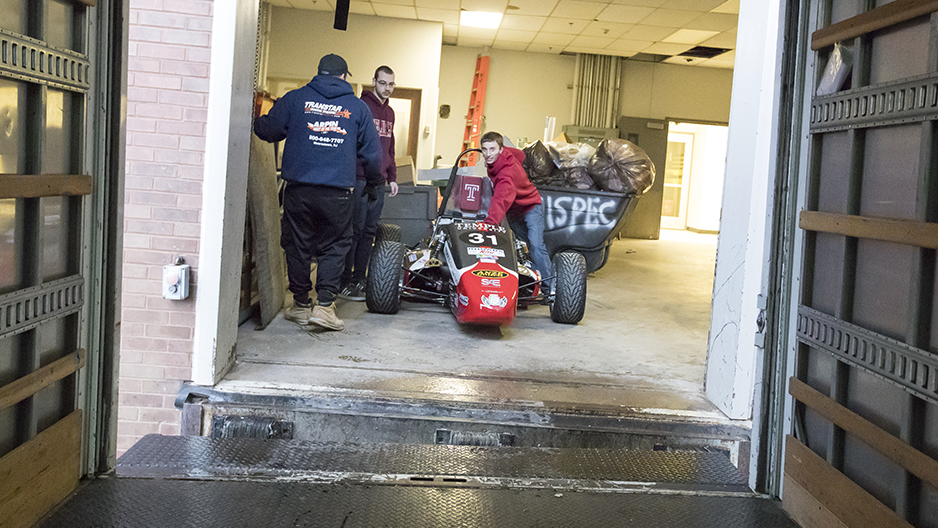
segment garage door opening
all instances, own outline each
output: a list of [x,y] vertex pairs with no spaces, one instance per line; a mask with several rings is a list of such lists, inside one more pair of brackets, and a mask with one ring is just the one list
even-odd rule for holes
[[[354,411],[357,404],[389,402],[383,413],[403,415],[402,408],[428,413],[449,412],[450,426],[459,421],[474,433],[493,432],[485,424],[510,425],[518,421],[548,430],[568,422],[567,439],[600,429],[619,434],[625,422],[646,437],[640,441],[672,447],[672,440],[732,449],[737,458],[748,439],[748,416],[731,421],[709,402],[704,391],[711,296],[713,290],[715,234],[675,237],[666,232],[657,240],[625,239],[614,242],[607,265],[591,277],[585,321],[574,327],[552,324],[546,307],[536,305],[521,313],[513,326],[497,330],[458,326],[446,308],[408,304],[398,316],[369,314],[359,303],[340,302],[339,315],[348,326],[343,334],[309,334],[278,318],[262,332],[254,331],[250,321],[233,331],[226,327],[235,280],[229,280],[241,263],[225,258],[232,241],[225,239],[215,253],[199,249],[198,302],[215,303],[196,308],[191,384],[183,390],[177,404],[192,405],[203,395],[212,404],[262,408],[268,414],[287,397],[306,406],[341,406],[345,416],[381,413]],[[375,47],[346,40],[331,42],[347,56],[355,81],[367,85],[375,60],[395,66],[400,84],[421,89],[419,123],[415,167],[430,168],[437,154],[447,161],[458,147],[451,131],[464,104],[452,103],[454,119],[445,120],[442,110],[455,86],[468,87],[461,64],[474,61],[478,48],[444,45],[435,51],[440,67],[433,78],[420,77],[429,70],[423,57],[405,53],[374,57]],[[727,114],[731,74],[711,69],[698,77],[719,80],[726,107],[714,104],[707,83],[679,82],[692,67],[635,60],[622,65],[627,90],[619,116],[659,114],[663,87],[694,85],[698,93],[689,110],[684,100],[670,96],[668,115]],[[547,97],[570,106],[571,90],[565,83],[545,82],[547,72],[558,78],[573,75],[572,56],[493,49],[490,94],[518,93],[516,83],[538,87],[525,97]],[[512,137],[534,137],[528,115],[493,95],[487,110],[486,129],[498,129]],[[293,46],[277,60],[258,66],[267,78],[298,79],[317,63],[305,55],[320,51]],[[219,210],[202,209],[203,235],[214,222],[228,237],[239,223],[234,216],[215,219],[231,213],[236,179],[227,178],[229,200],[218,199]],[[308,31],[313,13],[274,6],[271,10],[279,31]],[[183,419],[184,432],[211,432],[214,413],[199,412]],[[416,22],[380,18],[382,31],[409,31],[420,45]],[[206,162],[204,189],[224,170],[210,170]],[[483,424],[472,420],[483,408],[495,412]],[[238,155],[228,149],[229,177]],[[637,94],[648,95],[651,103],[641,110]],[[205,285],[217,279],[218,295]],[[205,248],[215,242],[202,236]],[[223,156],[206,148],[206,156]],[[240,121],[227,128],[241,130]],[[405,55],[409,61],[392,60]]]

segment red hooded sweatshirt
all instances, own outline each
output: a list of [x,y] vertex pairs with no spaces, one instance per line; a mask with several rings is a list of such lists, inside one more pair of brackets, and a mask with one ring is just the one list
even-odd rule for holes
[[484,222],[491,224],[498,224],[505,217],[506,213],[515,218],[523,217],[532,208],[542,202],[539,192],[529,180],[522,166],[522,162],[525,158],[523,151],[506,146],[491,166],[487,166],[487,172],[493,182],[494,192],[488,214]]

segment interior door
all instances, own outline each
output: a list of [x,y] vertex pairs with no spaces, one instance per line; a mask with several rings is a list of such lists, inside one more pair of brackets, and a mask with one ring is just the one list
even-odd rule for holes
[[[0,526],[30,526],[76,487],[81,475],[109,464],[86,450],[88,437],[98,438],[98,446],[114,451],[108,441],[110,417],[100,414],[102,401],[116,402],[115,377],[100,374],[116,367],[116,356],[100,353],[106,346],[116,353],[114,291],[120,277],[106,274],[119,267],[119,217],[122,182],[105,176],[123,168],[122,137],[113,104],[120,99],[121,75],[114,75],[109,83],[92,82],[110,76],[115,63],[119,73],[125,33],[110,15],[124,8],[106,1],[94,1],[6,0],[0,3]],[[113,31],[114,42],[101,42],[98,36]],[[112,59],[95,63],[91,54],[111,55]],[[100,110],[89,116],[87,109],[93,106]]]
[[633,213],[620,232],[620,236],[630,238],[659,239],[662,216],[662,206],[664,191],[664,173],[668,144],[668,121],[620,116],[617,122],[620,138],[625,139],[644,149],[656,167],[656,177],[652,186],[641,196]]
[[687,213],[691,172],[693,162],[692,155],[694,148],[694,133],[669,132],[666,164],[662,172],[664,189],[663,193],[661,227],[667,229],[685,229],[687,225]]

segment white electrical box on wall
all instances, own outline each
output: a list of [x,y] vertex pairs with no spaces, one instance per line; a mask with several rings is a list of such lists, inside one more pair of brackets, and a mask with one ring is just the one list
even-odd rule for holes
[[173,265],[167,265],[163,267],[163,271],[162,294],[163,298],[170,300],[183,300],[188,297],[189,289],[189,280],[190,266],[184,263],[184,259],[180,256]]

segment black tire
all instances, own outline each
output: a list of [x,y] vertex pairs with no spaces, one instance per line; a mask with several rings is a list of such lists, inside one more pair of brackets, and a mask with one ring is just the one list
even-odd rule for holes
[[366,304],[369,311],[377,313],[392,314],[399,312],[401,302],[401,290],[400,282],[403,270],[404,246],[399,242],[391,240],[383,240],[375,244],[370,263],[367,279]]
[[585,309],[587,286],[587,271],[586,260],[582,254],[572,251],[564,251],[554,255],[553,266],[555,274],[555,296],[550,310],[552,321],[563,324],[576,324],[583,318]]
[[398,242],[402,242],[401,228],[397,225],[393,224],[378,223],[374,241],[375,247],[382,240],[388,240]]

